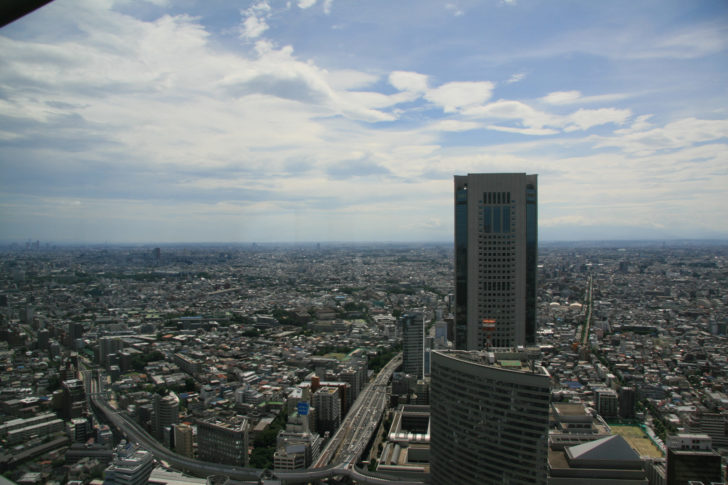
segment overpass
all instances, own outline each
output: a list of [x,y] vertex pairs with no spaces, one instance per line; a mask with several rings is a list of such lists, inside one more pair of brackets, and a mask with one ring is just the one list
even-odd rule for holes
[[[355,465],[362,453],[378,424],[379,418],[386,405],[386,385],[393,372],[401,362],[401,353],[382,369],[373,381],[366,386],[352,407],[344,421],[327,445],[314,465],[309,469],[289,471],[272,471],[273,476],[288,484],[303,483],[341,476],[347,476],[361,483],[376,485],[392,484],[403,485],[422,485],[423,482],[402,480],[397,478],[379,474],[364,473],[356,469]],[[234,480],[259,482],[265,471],[261,469],[211,463],[182,456],[166,448],[150,435],[134,421],[108,404],[101,393],[95,391],[96,383],[92,380],[91,400],[96,408],[129,440],[138,443],[153,454],[159,460],[163,460],[175,468],[195,476],[225,475]]]

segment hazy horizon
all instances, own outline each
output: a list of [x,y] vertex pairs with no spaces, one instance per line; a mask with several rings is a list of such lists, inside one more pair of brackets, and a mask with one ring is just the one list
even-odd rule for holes
[[551,2],[540,0],[460,0],[351,3],[340,0],[250,1],[239,4],[153,0],[56,0],[0,30],[0,240],[154,242],[233,241],[448,241],[453,229],[453,176],[466,173],[521,172],[539,174],[539,238],[543,241],[728,239],[728,3],[715,1]]

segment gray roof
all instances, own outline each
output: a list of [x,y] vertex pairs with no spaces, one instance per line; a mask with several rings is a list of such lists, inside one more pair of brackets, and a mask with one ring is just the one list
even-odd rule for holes
[[566,452],[569,460],[610,461],[639,461],[640,457],[625,440],[621,435],[612,435],[607,437],[599,439],[578,445],[567,447]]

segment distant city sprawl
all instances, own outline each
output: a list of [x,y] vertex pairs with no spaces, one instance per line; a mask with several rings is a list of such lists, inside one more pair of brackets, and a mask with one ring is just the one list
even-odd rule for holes
[[[56,247],[40,243],[4,248],[0,254],[0,358],[4,369],[0,391],[0,442],[3,474],[10,479],[48,482],[139,479],[170,480],[182,471],[204,479],[216,473],[240,480],[272,475],[291,483],[381,480],[399,476],[408,483],[424,483],[429,473],[430,409],[449,409],[429,400],[432,361],[444,365],[436,376],[458,393],[457,366],[472,370],[475,381],[500,393],[518,392],[502,377],[524,373],[512,385],[534,378],[550,397],[548,475],[578,473],[578,448],[587,442],[622,447],[644,476],[668,474],[667,452],[675,463],[691,458],[679,449],[686,432],[696,435],[709,472],[727,446],[726,297],[728,247],[720,244],[546,244],[538,249],[536,345],[512,354],[494,347],[465,356],[454,351],[454,249],[452,244],[139,246]],[[468,424],[486,436],[499,425],[495,414],[488,421]],[[402,350],[413,371],[397,370]],[[458,413],[445,414],[457,424]]]

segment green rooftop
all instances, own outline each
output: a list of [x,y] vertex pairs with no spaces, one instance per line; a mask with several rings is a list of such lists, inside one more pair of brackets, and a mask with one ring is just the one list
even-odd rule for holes
[[519,368],[522,366],[522,362],[519,360],[499,360],[498,363],[503,367],[515,367]]

